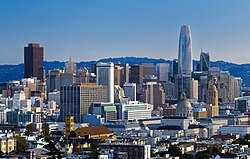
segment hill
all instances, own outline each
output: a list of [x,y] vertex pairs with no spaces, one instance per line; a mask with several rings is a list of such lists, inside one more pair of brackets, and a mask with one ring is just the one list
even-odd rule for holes
[[[246,86],[250,86],[250,64],[236,64],[223,61],[215,61],[211,62],[211,67],[219,67],[221,70],[230,72],[230,74],[236,77],[241,77],[243,80],[243,85]],[[1,83],[10,81],[11,80],[18,80],[22,79],[24,74],[23,69],[24,65],[22,64],[19,64],[15,65],[0,65],[0,81]],[[157,64],[158,63],[171,63],[171,60],[160,59],[156,59],[144,57],[145,58],[137,57],[121,57],[117,58],[109,58],[98,60],[102,62],[127,63],[131,64],[130,65],[134,64],[151,63]],[[54,61],[45,61],[44,64],[46,73],[50,70],[54,69],[55,68],[63,68],[65,63],[66,62]],[[91,64],[99,61],[87,61],[89,62],[81,62],[77,63],[77,68],[82,67],[86,67],[89,69],[91,68]],[[198,61],[194,61],[194,65],[198,63]]]

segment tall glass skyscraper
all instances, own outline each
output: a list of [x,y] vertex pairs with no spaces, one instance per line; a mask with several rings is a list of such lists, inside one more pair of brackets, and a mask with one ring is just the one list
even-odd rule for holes
[[187,25],[182,25],[181,28],[179,40],[178,60],[178,74],[181,75],[190,75],[191,77],[192,67],[192,46],[191,31],[189,26]]
[[187,98],[191,98],[191,82],[192,64],[192,48],[191,31],[189,26],[187,25],[182,25],[181,28],[179,40],[178,60],[178,77],[177,77],[175,82],[177,89],[177,98],[180,99],[183,92],[185,92],[187,97]]

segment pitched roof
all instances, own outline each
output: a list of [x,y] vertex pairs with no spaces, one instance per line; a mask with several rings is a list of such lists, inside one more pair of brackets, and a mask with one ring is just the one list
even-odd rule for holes
[[93,126],[89,127],[85,127],[77,129],[76,131],[80,131],[87,135],[87,134],[90,135],[95,135],[104,134],[108,134],[113,133],[113,132],[104,126]]

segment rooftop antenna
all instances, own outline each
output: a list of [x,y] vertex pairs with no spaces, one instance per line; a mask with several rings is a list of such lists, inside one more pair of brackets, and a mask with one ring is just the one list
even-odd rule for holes
[[71,52],[70,54],[69,61],[73,60],[72,59],[71,56]]

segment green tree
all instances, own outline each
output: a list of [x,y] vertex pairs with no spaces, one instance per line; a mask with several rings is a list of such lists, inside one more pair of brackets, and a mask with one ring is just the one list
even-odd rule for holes
[[197,159],[208,159],[213,156],[211,155],[213,154],[208,153],[208,151],[201,151],[197,153],[196,156]]
[[244,138],[245,140],[249,141],[250,139],[250,133],[249,133],[245,135]]
[[71,131],[68,137],[69,138],[77,137],[76,136],[76,132],[75,131]]
[[188,154],[184,153],[183,155],[183,159],[194,159],[194,156],[192,154]]
[[248,144],[248,141],[242,138],[238,138],[240,139],[237,139],[232,142],[233,144],[246,145]]
[[176,145],[171,145],[169,148],[168,152],[170,155],[171,156],[180,156],[178,157],[183,158],[182,152],[181,152],[180,148]]
[[17,143],[16,147],[17,147],[16,151],[19,152],[25,152],[29,147],[28,143],[25,141],[27,140],[19,136],[17,136],[15,137],[16,141],[16,145]]
[[31,123],[30,125],[29,123],[26,127],[25,135],[28,136],[32,136],[36,130],[36,128],[35,124]]

